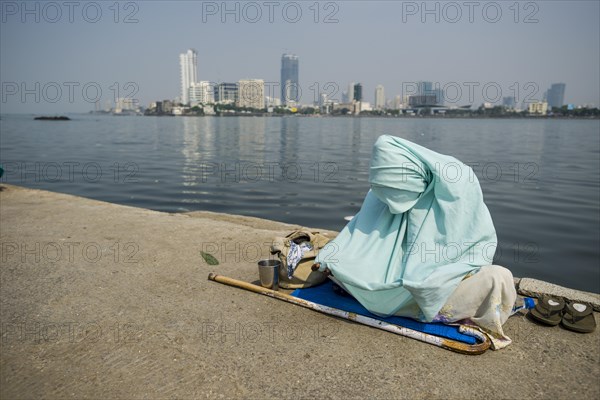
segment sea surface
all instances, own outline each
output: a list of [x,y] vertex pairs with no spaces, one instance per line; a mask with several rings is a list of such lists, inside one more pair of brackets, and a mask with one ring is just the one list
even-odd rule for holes
[[343,218],[357,213],[368,188],[368,171],[372,145],[380,134],[388,134],[402,137],[442,153],[451,155],[470,165],[480,181],[485,199],[497,229],[499,247],[494,261],[511,269],[515,276],[542,279],[568,287],[600,293],[600,120],[424,119],[366,118],[252,117],[122,117],[98,115],[70,115],[71,121],[33,121],[33,115],[2,115],[0,122],[0,162],[6,170],[1,182],[66,193],[127,205],[171,212],[204,210],[260,217],[301,225],[341,230],[346,222]]

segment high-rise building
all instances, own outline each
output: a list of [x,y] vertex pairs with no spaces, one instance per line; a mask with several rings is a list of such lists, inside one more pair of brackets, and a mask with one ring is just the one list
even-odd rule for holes
[[181,88],[181,102],[184,104],[189,104],[189,89],[192,85],[192,84],[197,82],[197,52],[193,49],[189,49],[186,53],[180,54],[180,66]]
[[347,91],[343,91],[341,97],[341,103],[349,103],[349,98],[348,93]]
[[207,81],[202,81],[198,82],[192,82],[188,90],[188,100],[190,105],[194,105],[212,103],[214,102],[213,94],[213,90],[212,83]]
[[322,107],[327,104],[328,100],[328,97],[326,93],[321,93],[319,99],[318,105],[321,107]]
[[566,85],[563,83],[555,83],[551,85],[551,86],[546,95],[548,104],[550,108],[554,107],[559,108],[563,106],[564,102],[564,96]]
[[281,87],[281,104],[286,105],[289,103],[298,103],[300,100],[299,75],[299,57],[292,54],[283,54],[281,60],[281,79],[280,83]]
[[265,109],[265,89],[264,80],[260,79],[246,79],[238,81],[238,107],[246,107],[258,109]]
[[353,100],[358,102],[362,101],[362,85],[359,83],[358,83],[354,85],[353,92]]
[[433,86],[432,82],[426,81],[419,81],[421,82],[417,82],[417,88],[418,92],[417,95],[427,95],[432,94]]
[[381,85],[377,85],[375,91],[375,109],[379,109],[380,110],[385,108],[385,96],[384,87]]
[[396,95],[394,98],[393,103],[393,108],[397,110],[401,109],[404,105],[402,99],[400,95]]
[[216,103],[227,104],[236,104],[238,97],[238,83],[231,83],[223,82],[215,85],[214,90],[214,98]]
[[[417,96],[421,96],[420,99],[425,101],[429,105],[444,105],[444,96],[443,89],[440,88],[438,83],[435,84],[435,88],[433,83],[429,81],[421,81],[417,83]],[[436,99],[432,100],[433,96]]]

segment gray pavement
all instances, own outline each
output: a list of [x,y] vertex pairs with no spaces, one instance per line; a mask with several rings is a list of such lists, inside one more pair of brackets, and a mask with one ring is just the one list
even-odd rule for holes
[[[290,232],[295,226],[253,218],[210,213],[171,214],[112,204],[61,194],[2,185],[0,193],[0,317],[2,332],[0,343],[0,399],[117,398],[285,398],[530,399],[596,399],[600,397],[600,329],[591,334],[578,334],[559,327],[542,327],[521,316],[511,317],[504,329],[515,342],[506,349],[473,356],[458,354],[417,341],[331,317],[267,297],[206,280],[209,271],[250,282],[257,281],[256,260],[267,255],[267,247],[272,237]],[[199,251],[209,252],[221,262],[209,267]]]

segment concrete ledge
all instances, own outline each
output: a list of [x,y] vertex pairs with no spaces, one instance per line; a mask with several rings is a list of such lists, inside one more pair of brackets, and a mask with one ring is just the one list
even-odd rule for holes
[[595,311],[600,311],[600,295],[595,293],[585,292],[567,288],[546,282],[530,278],[521,278],[518,283],[517,288],[518,293],[524,296],[540,298],[543,295],[550,295],[562,298],[566,300],[588,303],[591,304]]

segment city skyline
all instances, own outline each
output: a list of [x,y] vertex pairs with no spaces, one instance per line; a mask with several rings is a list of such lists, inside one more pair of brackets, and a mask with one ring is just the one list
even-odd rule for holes
[[[363,87],[361,83],[349,82],[347,91],[339,93],[339,85],[332,97],[325,93],[317,93],[314,100],[302,103],[299,81],[299,57],[294,54],[283,53],[281,57],[281,77],[279,82],[267,82],[268,88],[265,93],[265,79],[241,79],[237,83],[227,82],[194,81],[190,79],[197,79],[197,50],[189,49],[180,56],[182,97],[167,100],[175,104],[180,103],[186,106],[220,103],[234,104],[241,107],[262,108],[274,105],[293,107],[298,106],[314,106],[323,107],[326,103],[337,104],[356,102],[362,103],[357,110],[378,110],[407,108],[423,106],[443,106],[457,108],[474,105],[447,104],[445,92],[446,84],[443,89],[440,83],[429,81],[409,82],[403,85],[403,92],[389,99],[385,96],[385,87],[379,83],[375,88],[372,105],[363,95]],[[515,95],[501,98],[496,96],[492,102],[484,101],[481,105],[488,108],[494,105],[500,105],[509,109],[526,109],[546,112],[554,107],[559,108],[564,105],[565,83],[552,83],[549,89],[545,91],[542,98],[525,100],[518,104]],[[275,95],[276,89],[280,90],[280,97],[266,95]],[[239,89],[243,85],[247,87],[243,90]],[[223,90],[227,87],[227,96]],[[454,103],[453,99],[449,102]]]
[[[181,95],[178,56],[190,46],[198,51],[201,67],[197,79],[210,82],[234,82],[249,77],[263,79],[266,83],[281,81],[281,54],[296,54],[302,62],[302,103],[320,101],[319,93],[330,93],[333,82],[340,98],[349,82],[361,82],[366,100],[371,102],[376,86],[382,84],[389,102],[402,93],[403,85],[426,80],[445,88],[448,94],[458,98],[456,105],[484,103],[486,94],[500,105],[505,97],[514,97],[519,105],[526,98],[541,100],[552,83],[566,83],[564,103],[600,105],[600,49],[599,6],[597,2],[520,2],[516,10],[501,2],[501,18],[495,22],[480,12],[489,2],[481,3],[470,22],[467,10],[462,10],[463,17],[457,21],[450,20],[448,2],[431,5],[432,13],[406,8],[407,2],[329,2],[331,9],[321,2],[318,16],[303,2],[300,21],[282,19],[281,10],[288,2],[281,3],[272,23],[265,19],[269,14],[264,10],[262,19],[251,23],[243,12],[246,2],[238,3],[239,15],[208,15],[202,3],[170,2],[139,2],[135,13],[122,9],[118,16],[102,2],[102,18],[93,24],[76,13],[71,24],[65,11],[61,19],[50,23],[41,11],[37,23],[32,15],[3,15],[0,39],[0,65],[3,87],[1,112],[84,112],[94,109],[96,99],[102,105],[119,98],[134,97],[144,106],[156,99],[175,98]],[[526,4],[537,4],[537,9],[525,9]],[[157,36],[156,26],[165,26]],[[48,42],[61,44],[47,47]],[[126,23],[127,17],[135,23]]]

